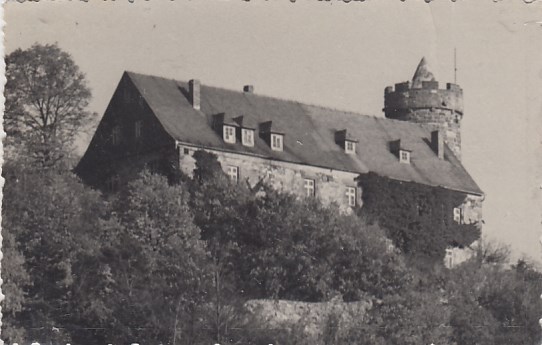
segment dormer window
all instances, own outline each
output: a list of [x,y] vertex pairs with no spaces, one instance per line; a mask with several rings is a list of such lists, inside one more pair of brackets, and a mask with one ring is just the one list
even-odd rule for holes
[[346,140],[345,143],[345,152],[348,154],[355,154],[356,152],[356,144],[354,141],[350,141]]
[[410,164],[410,151],[401,149],[400,151],[399,149],[399,159],[401,163]]
[[235,127],[226,125],[224,125],[223,128],[223,138],[226,143],[232,143],[232,144],[236,143]]
[[278,126],[271,121],[266,121],[259,124],[260,137],[268,144],[273,151],[283,151],[284,141],[284,131]]
[[409,164],[411,163],[411,150],[407,149],[402,143],[400,139],[392,141],[389,142],[389,144],[390,152],[396,156],[399,160],[400,163]]
[[279,151],[283,151],[283,135],[281,134],[272,133],[271,136],[271,146],[272,150]]
[[253,147],[254,145],[254,130],[250,129],[243,128],[242,131],[242,144],[245,146]]
[[355,154],[356,152],[356,144],[357,140],[353,137],[351,135],[346,129],[342,129],[344,130],[339,130],[335,132],[335,142],[344,149],[345,153],[350,154]]
[[240,130],[237,133],[237,138],[244,146],[253,147],[254,145],[254,140],[256,124],[254,122],[251,118],[245,115],[241,115],[230,119],[232,120],[228,122]]

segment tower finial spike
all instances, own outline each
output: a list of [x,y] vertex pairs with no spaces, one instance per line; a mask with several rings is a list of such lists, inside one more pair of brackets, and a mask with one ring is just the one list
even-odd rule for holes
[[455,46],[454,49],[454,84],[457,84],[457,50]]

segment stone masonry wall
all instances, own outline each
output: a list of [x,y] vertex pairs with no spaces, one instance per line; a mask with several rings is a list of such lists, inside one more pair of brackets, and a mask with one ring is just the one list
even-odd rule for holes
[[372,300],[365,300],[347,303],[338,300],[334,300],[327,302],[314,302],[316,303],[281,300],[250,300],[245,303],[245,309],[246,315],[249,319],[270,329],[290,329],[298,328],[308,340],[315,344],[322,340],[323,332],[330,317],[337,317],[337,324],[335,325],[338,329],[351,327],[364,318],[369,310],[372,308]]
[[[225,172],[229,166],[237,167],[239,172],[239,183],[248,183],[251,188],[260,182],[266,182],[279,191],[288,192],[301,196],[305,196],[304,179],[312,179],[315,183],[315,196],[325,203],[335,202],[346,211],[349,210],[346,192],[348,187],[356,187],[356,205],[361,207],[361,189],[357,185],[358,174],[347,172],[273,160],[235,153],[206,149],[206,151],[216,154]],[[191,155],[200,148],[179,144],[179,164],[182,171],[187,174],[191,175],[195,167],[195,160]]]
[[438,84],[434,85],[428,85],[423,88],[411,88],[406,84],[396,84],[395,91],[390,87],[386,88],[385,93],[385,109],[405,109],[428,108],[439,108],[452,110],[461,114],[463,113],[463,100],[462,91],[459,87],[449,83],[446,89],[438,89]]

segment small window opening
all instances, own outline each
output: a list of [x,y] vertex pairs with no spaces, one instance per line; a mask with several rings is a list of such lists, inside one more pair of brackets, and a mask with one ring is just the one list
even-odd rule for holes
[[276,151],[282,151],[283,149],[283,136],[279,134],[271,134],[271,148]]
[[445,266],[448,268],[452,268],[454,264],[453,255],[453,250],[449,248],[446,249],[445,258]]
[[238,167],[234,166],[228,166],[227,171],[227,175],[229,176],[230,180],[236,183],[238,182],[239,175],[239,171]]
[[349,206],[353,207],[356,206],[356,188],[354,187],[347,187],[346,193],[348,205]]
[[461,208],[457,207],[456,206],[453,210],[453,216],[454,222],[459,223],[457,224],[462,224],[463,222],[463,212]]
[[142,123],[142,121],[136,121],[135,124],[135,129],[134,127],[135,133],[135,138],[138,139],[141,137]]
[[346,140],[348,141],[345,141],[345,152],[349,154],[355,154],[356,150],[356,147],[355,142]]
[[315,181],[312,179],[304,179],[304,185],[305,193],[307,197],[313,197],[315,194]]
[[410,152],[405,150],[400,150],[399,156],[400,160],[401,163],[405,163],[410,164]]
[[223,129],[223,133],[224,141],[228,143],[236,143],[235,128],[231,126],[224,126]]
[[119,189],[120,183],[120,179],[118,175],[114,175],[107,179],[107,186],[108,191],[113,192],[118,191]]
[[250,146],[250,147],[254,146],[254,131],[250,129],[242,129],[242,144],[245,146]]

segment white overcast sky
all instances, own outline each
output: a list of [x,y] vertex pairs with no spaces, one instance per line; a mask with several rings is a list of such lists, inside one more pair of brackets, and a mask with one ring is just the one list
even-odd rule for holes
[[[397,82],[409,80],[422,56],[426,56],[436,77],[441,83],[453,82],[454,48],[457,49],[458,82],[464,90],[465,112],[462,124],[463,160],[465,166],[487,195],[484,205],[484,233],[490,237],[511,245],[517,258],[523,254],[542,262],[542,252],[538,241],[542,211],[542,145],[542,0],[527,4],[521,1],[434,1],[428,4],[420,0],[385,0],[344,3],[340,1],[297,0],[294,4],[287,0],[159,1],[58,1],[43,0],[39,2],[10,2],[5,5],[5,48],[7,53],[19,48],[27,48],[34,43],[58,43],[61,48],[69,52],[86,75],[93,92],[92,110],[102,115],[124,69],[185,80],[198,77],[205,84],[237,89],[246,84],[254,84],[257,93],[373,115],[382,116],[384,88]],[[80,147],[85,148],[89,138],[81,138]]]

